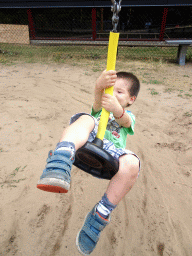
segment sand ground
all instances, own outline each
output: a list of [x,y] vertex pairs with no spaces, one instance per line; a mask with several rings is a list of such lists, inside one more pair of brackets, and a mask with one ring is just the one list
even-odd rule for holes
[[[85,216],[100,199],[107,187],[108,181],[94,178],[73,166],[71,189],[67,194],[57,194],[44,192],[36,189],[36,184],[44,168],[49,149],[54,149],[64,128],[68,125],[70,117],[77,112],[89,112],[92,104],[95,81],[103,67],[99,64],[93,68],[94,63],[89,63],[80,65],[64,64],[17,64],[9,66],[0,66],[0,205],[0,255],[33,256],[47,256],[80,255],[75,246],[76,235],[81,227]],[[152,255],[192,256],[192,128],[192,65],[188,64],[184,67],[180,67],[175,64],[147,63],[137,61],[130,63],[121,62],[117,63],[118,69],[131,70],[141,79],[141,90],[137,100],[130,109],[136,116],[135,136],[128,136],[127,148],[133,151],[140,157],[142,165],[140,176],[132,190],[120,203],[113,214],[110,225],[106,227],[96,248],[92,255],[109,256],[154,256]]]

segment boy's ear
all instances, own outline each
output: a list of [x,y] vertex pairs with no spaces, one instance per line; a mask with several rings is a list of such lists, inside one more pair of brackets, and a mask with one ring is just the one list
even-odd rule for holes
[[129,104],[130,105],[134,103],[136,99],[136,96],[132,96],[130,99]]

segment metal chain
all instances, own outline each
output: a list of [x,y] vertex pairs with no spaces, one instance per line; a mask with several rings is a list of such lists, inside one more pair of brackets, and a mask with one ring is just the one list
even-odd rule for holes
[[117,28],[119,20],[119,16],[118,15],[121,10],[121,4],[122,0],[119,0],[119,2],[118,4],[115,0],[111,0],[111,1],[113,5],[111,7],[111,11],[113,12],[112,21],[113,28],[113,32],[117,32]]

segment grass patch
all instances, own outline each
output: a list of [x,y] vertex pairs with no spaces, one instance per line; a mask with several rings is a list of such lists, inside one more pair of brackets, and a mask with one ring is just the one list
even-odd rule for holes
[[163,83],[157,80],[150,80],[149,83],[152,84],[161,84]]
[[[178,90],[180,94],[178,94],[179,97],[183,97],[185,95],[187,97],[192,97],[192,95],[188,93],[183,94],[181,93],[184,93],[184,90],[180,89],[181,90]],[[188,90],[191,91],[191,89]]]
[[191,112],[187,112],[183,114],[185,115],[183,116],[190,117],[192,116],[192,111]]
[[74,58],[77,60],[82,58],[95,60],[104,57],[106,58],[107,51],[107,47],[100,46],[102,47],[76,46],[66,46],[68,45],[60,46],[46,46],[26,45],[4,44],[0,44],[0,63],[4,64],[22,61],[29,63],[44,62],[50,62],[63,63]]
[[[16,183],[20,183],[19,182],[24,180],[27,178],[17,179],[16,179],[15,175],[16,176],[18,172],[20,172],[24,171],[24,169],[28,166],[24,166],[21,170],[21,167],[18,167],[14,169],[12,173],[8,176],[6,178],[3,182],[0,182],[0,185],[2,189],[6,183],[9,187],[18,187],[14,184]],[[14,180],[13,178],[14,176]]]
[[173,58],[173,56],[176,56],[178,50],[173,47],[168,48],[166,47],[126,47],[128,48],[122,47],[118,47],[119,53],[123,52],[125,58],[137,58],[144,61],[152,60],[160,62],[158,61],[160,61]]
[[[80,59],[88,59],[95,60],[106,59],[108,48],[108,46],[95,46],[87,45],[89,46],[80,45],[82,46],[74,45],[59,45],[55,46],[47,45],[28,45],[8,44],[0,43],[0,64],[10,64],[21,61],[28,63],[45,62],[45,63],[49,62],[63,63],[70,60],[76,61]],[[170,60],[174,60],[177,55],[177,47],[137,47],[119,46],[117,59],[122,60],[140,60],[146,62],[152,61],[159,62]],[[192,48],[189,46],[188,52],[188,56],[192,56]],[[147,72],[145,75],[149,75]]]
[[151,95],[158,95],[160,93],[158,92],[154,90],[156,89],[152,88],[147,89],[150,90]]
[[162,84],[162,82],[157,80],[152,80],[146,81],[148,80],[142,80],[142,83],[153,84]]
[[170,93],[174,91],[174,89],[172,88],[167,88],[163,91],[166,93]]

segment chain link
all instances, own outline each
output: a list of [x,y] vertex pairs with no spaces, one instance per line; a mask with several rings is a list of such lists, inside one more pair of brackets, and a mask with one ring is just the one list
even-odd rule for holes
[[117,32],[117,28],[119,20],[119,16],[118,15],[121,10],[121,4],[122,0],[118,1],[120,2],[118,4],[115,0],[111,0],[113,5],[111,7],[111,11],[113,12],[112,21],[113,28],[113,32]]

